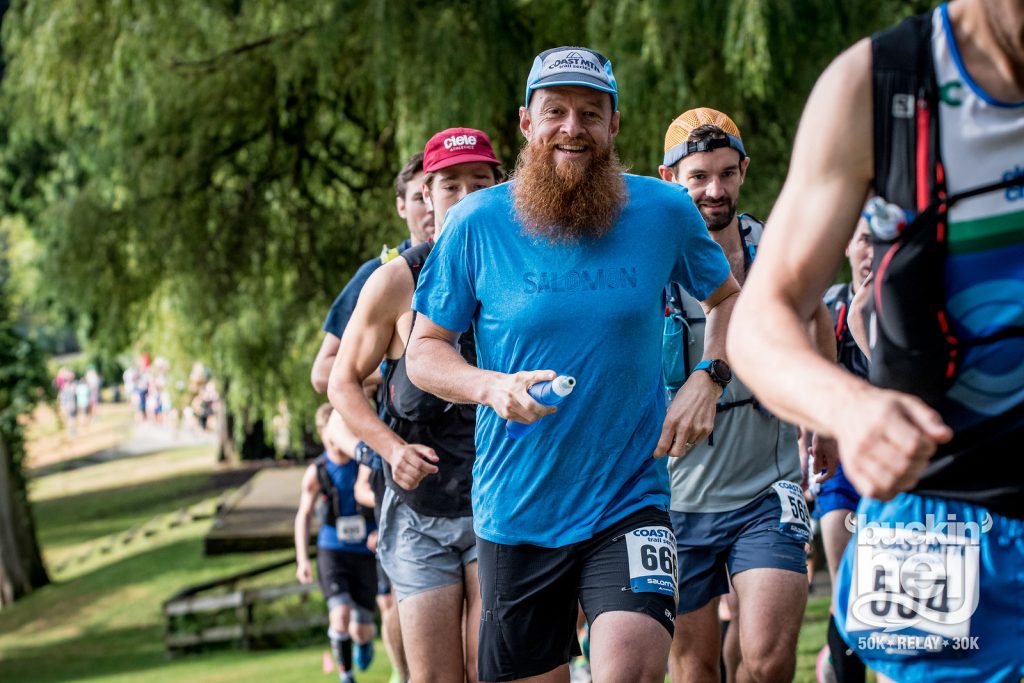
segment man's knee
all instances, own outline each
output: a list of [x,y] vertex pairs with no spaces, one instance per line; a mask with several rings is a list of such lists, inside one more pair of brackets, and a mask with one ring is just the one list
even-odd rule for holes
[[386,594],[381,594],[377,595],[376,600],[378,607],[383,614],[392,610],[395,608],[395,602],[393,594],[390,593]]
[[354,623],[351,630],[351,634],[353,638],[357,643],[364,644],[373,640],[376,630],[373,623]]
[[669,661],[670,675],[673,682],[716,680],[720,670],[720,658],[719,649],[713,649],[694,647],[692,643],[685,643],[686,637],[677,630],[671,649]]
[[742,656],[741,665],[746,671],[750,680],[760,683],[766,683],[787,682],[792,680],[795,673],[796,651],[788,648],[774,648],[770,646],[752,648],[742,647]]
[[330,628],[339,633],[347,633],[351,614],[351,608],[346,604],[338,604],[330,607],[328,614],[329,624]]

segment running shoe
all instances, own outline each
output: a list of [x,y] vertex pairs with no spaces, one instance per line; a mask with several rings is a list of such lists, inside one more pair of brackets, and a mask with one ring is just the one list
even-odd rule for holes
[[353,661],[357,669],[364,672],[370,665],[374,657],[374,648],[372,640],[364,644],[355,643],[353,650]]

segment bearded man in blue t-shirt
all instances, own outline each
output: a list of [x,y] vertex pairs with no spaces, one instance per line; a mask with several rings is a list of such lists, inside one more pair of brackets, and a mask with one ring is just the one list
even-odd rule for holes
[[[566,680],[568,659],[579,650],[575,632],[578,599],[591,623],[591,666],[601,680],[662,681],[671,640],[676,601],[675,547],[668,518],[668,478],[662,455],[679,455],[710,432],[720,389],[709,376],[678,396],[667,411],[660,356],[665,283],[678,280],[708,312],[706,358],[722,360],[725,329],[738,287],[719,246],[709,238],[702,218],[684,188],[622,172],[612,145],[619,128],[617,88],[609,59],[587,48],[561,47],[539,54],[530,73],[519,123],[527,142],[518,160],[513,182],[469,195],[449,211],[443,232],[423,269],[413,303],[418,316],[407,351],[410,378],[422,388],[449,401],[478,404],[473,500],[482,600],[479,651],[480,680]],[[575,376],[578,386],[556,410],[532,399],[527,389],[559,374]],[[478,367],[468,366],[453,344],[472,325],[477,339]],[[540,425],[519,439],[506,438],[505,423],[509,420]]]

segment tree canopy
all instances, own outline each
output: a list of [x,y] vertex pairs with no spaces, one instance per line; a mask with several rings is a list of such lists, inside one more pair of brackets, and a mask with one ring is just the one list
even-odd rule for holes
[[288,398],[295,416],[309,417],[317,401],[307,380],[325,309],[360,262],[403,237],[391,196],[392,175],[432,132],[457,124],[482,128],[493,136],[499,155],[511,166],[520,143],[516,116],[534,54],[555,45],[586,44],[612,58],[621,93],[620,158],[638,174],[655,173],[667,124],[684,109],[704,105],[727,111],[737,122],[753,160],[741,208],[765,216],[782,181],[797,118],[814,79],[831,58],[855,40],[931,3],[890,0],[640,0],[563,2],[556,0],[458,0],[442,3],[407,0],[262,0],[20,0],[12,3],[0,33],[7,67],[0,89],[0,213],[20,216],[37,245],[40,295],[76,317],[83,333],[97,347],[114,353],[146,340],[174,347],[181,358],[201,358],[232,380],[230,400],[268,416],[280,398]]

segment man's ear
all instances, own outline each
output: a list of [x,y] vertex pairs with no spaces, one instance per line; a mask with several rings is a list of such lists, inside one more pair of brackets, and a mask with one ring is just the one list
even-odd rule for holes
[[749,155],[741,161],[740,165],[741,181],[741,185],[745,180],[746,173],[749,165],[750,159]]
[[402,219],[406,219],[406,207],[405,198],[396,195],[396,210],[398,214]]
[[611,119],[610,133],[613,138],[619,133],[620,114],[618,111],[613,112]]
[[519,110],[520,130],[526,140],[529,140],[532,132],[532,121],[528,107],[520,106]]
[[424,183],[421,190],[424,202],[429,212],[433,212],[434,210],[430,193],[430,189],[428,184]]
[[658,166],[658,172],[661,178],[666,181],[671,182],[676,182],[676,176],[675,172],[673,168],[663,164]]

